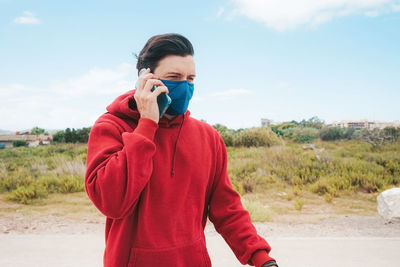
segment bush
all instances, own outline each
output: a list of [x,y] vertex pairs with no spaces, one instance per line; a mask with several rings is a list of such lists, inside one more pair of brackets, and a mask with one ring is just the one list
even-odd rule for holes
[[233,146],[243,146],[248,147],[255,146],[253,147],[265,146],[269,147],[273,145],[281,144],[282,142],[274,132],[270,128],[265,127],[261,128],[252,128],[243,130],[243,129],[237,131],[233,138]]
[[[48,146],[28,147],[19,147],[12,149],[0,150],[0,192],[7,193],[12,196],[10,200],[26,203],[30,203],[29,199],[33,199],[39,196],[44,197],[48,194],[52,193],[61,192],[65,193],[70,192],[84,191],[84,174],[87,148],[87,144],[53,144]],[[44,190],[46,194],[40,194]]]
[[226,146],[232,146],[233,144],[233,140],[234,130],[231,130],[226,127],[226,126],[219,124],[215,124],[217,125],[213,125],[213,126],[218,132],[222,138]]
[[268,147],[273,145],[282,144],[282,140],[268,127],[257,127],[246,129],[233,130],[229,129],[225,126],[220,124],[217,124],[213,126],[218,132],[221,136],[226,146],[233,146],[240,147],[238,146],[253,147],[266,146]]
[[397,128],[391,127],[387,127],[383,129],[376,128],[372,129],[363,129],[355,133],[355,138],[365,141],[371,144],[375,148],[382,146],[385,144],[392,143],[396,142],[399,138],[400,134],[400,127],[396,129]]
[[69,175],[70,176],[66,176],[60,179],[60,183],[59,192],[63,193],[67,193],[80,192],[85,191],[84,183],[84,179],[81,177],[77,176],[73,176]]
[[45,189],[47,193],[55,193],[59,191],[60,191],[61,184],[60,179],[59,179],[55,177],[48,177],[42,176],[44,177],[40,177],[36,182],[40,187]]
[[299,198],[296,198],[294,204],[295,209],[299,211],[301,211],[304,204],[304,201]]
[[349,128],[331,127],[325,127],[321,129],[319,136],[321,139],[322,140],[327,141],[331,141],[343,139],[350,139],[352,138],[355,131],[355,129],[353,128]]
[[319,130],[314,128],[308,127],[292,127],[294,128],[289,128],[283,131],[283,136],[286,138],[292,139],[294,141],[300,143],[308,143],[314,141],[319,135]]
[[285,130],[288,130],[286,129],[297,127],[298,124],[293,122],[285,122],[287,123],[283,123],[276,125],[271,125],[271,130],[277,134],[279,136],[283,136]]
[[27,146],[28,144],[26,141],[22,140],[14,140],[13,143],[13,147],[20,147]]
[[18,180],[10,176],[2,176],[4,177],[0,177],[0,192],[8,192],[13,190],[17,188],[18,186]]
[[7,199],[12,200],[18,202],[22,204],[27,204],[31,203],[33,199],[42,198],[46,198],[48,194],[47,195],[47,191],[43,188],[37,185],[29,185],[27,186],[20,186],[13,190],[9,196],[7,196]]

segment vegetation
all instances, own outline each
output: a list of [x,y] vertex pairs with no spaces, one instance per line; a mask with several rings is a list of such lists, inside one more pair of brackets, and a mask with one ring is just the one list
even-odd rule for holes
[[51,193],[67,193],[84,191],[84,181],[85,165],[87,148],[87,144],[60,144],[55,145],[32,147],[17,147],[0,150],[0,192],[7,193],[7,199],[26,204],[32,203],[33,199],[45,198]]
[[269,146],[282,144],[284,140],[299,143],[311,143],[320,140],[324,141],[347,140],[355,139],[364,141],[369,143],[375,147],[400,140],[400,127],[387,127],[383,129],[357,129],[351,128],[329,127],[321,120],[317,116],[312,118],[298,122],[293,120],[289,122],[285,122],[278,124],[273,124],[268,127],[262,127],[246,129],[232,130],[223,125],[219,124],[213,126],[219,132],[227,146],[231,146],[238,147],[243,146],[247,147],[256,146]]
[[30,132],[30,134],[35,135],[39,135],[41,134],[48,135],[48,132],[44,131],[46,130],[42,128],[40,128],[37,126],[36,126],[32,128]]
[[[331,142],[317,141],[316,146],[325,148],[319,161],[312,151],[303,149],[300,144],[293,142],[288,142],[284,145],[269,147],[253,147],[249,148],[237,147],[228,147],[229,164],[228,169],[234,188],[242,195],[249,193],[261,193],[267,188],[293,188],[296,192],[308,191],[325,197],[326,202],[331,202],[333,198],[337,197],[342,193],[351,193],[356,192],[375,193],[400,184],[400,142],[387,144],[378,148],[359,140],[352,140],[348,141],[335,141]],[[300,201],[298,207],[302,206]]]
[[[296,212],[306,209],[311,195],[320,198],[327,203],[334,203],[338,197],[347,197],[358,194],[373,195],[393,186],[400,186],[400,128],[390,128],[370,130],[362,130],[328,127],[316,117],[307,120],[287,122],[266,127],[232,130],[221,124],[214,125],[226,144],[229,158],[228,171],[233,186],[242,197],[243,205],[249,212],[253,221],[262,221],[269,220],[271,216],[269,208],[262,205],[262,201],[253,197],[273,192],[293,203],[289,206]],[[30,147],[22,145],[0,150],[0,193],[6,195],[5,199],[25,204],[31,204],[40,199],[44,199],[52,195],[85,191],[84,180],[87,144],[90,128],[74,129],[68,128],[64,131],[60,131],[53,136],[54,144],[46,146]],[[35,132],[44,132],[38,128]],[[314,147],[306,151],[305,147]]]
[[265,146],[269,147],[274,145],[283,144],[282,139],[277,136],[270,128],[262,128],[256,127],[252,128],[235,130],[229,129],[227,127],[217,123],[214,127],[220,134],[224,141],[227,146],[237,146],[235,147],[242,146],[246,147],[257,146]]
[[26,141],[22,140],[15,140],[11,143],[13,143],[13,147],[16,147],[27,146],[28,144]]
[[66,128],[66,130],[62,130],[57,132],[53,135],[53,141],[59,143],[87,143],[88,141],[89,135],[91,128],[92,127],[81,128],[83,129]]

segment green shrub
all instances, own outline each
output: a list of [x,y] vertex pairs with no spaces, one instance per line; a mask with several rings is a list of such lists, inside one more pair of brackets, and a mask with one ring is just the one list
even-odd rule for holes
[[14,140],[12,144],[13,144],[13,147],[20,147],[27,146],[28,144],[26,141],[22,140]]
[[294,207],[296,210],[301,211],[304,205],[304,201],[299,198],[295,198]]
[[320,140],[329,141],[344,139],[350,139],[352,138],[354,133],[355,133],[355,129],[353,128],[349,128],[331,127],[325,127],[321,129],[319,136],[322,139]]
[[286,138],[291,139],[296,142],[301,143],[308,143],[314,141],[319,135],[319,130],[314,128],[308,127],[304,127],[298,126],[300,127],[295,127],[289,128],[283,131],[283,136]]
[[29,204],[31,203],[33,199],[44,198],[46,198],[48,194],[47,195],[47,191],[43,188],[37,185],[29,185],[27,186],[20,186],[13,190],[9,196],[7,196],[7,199],[12,200],[18,202],[22,204]]
[[221,136],[226,146],[232,146],[233,144],[233,136],[235,131],[227,128],[226,126],[220,124],[216,124],[212,126],[218,131],[218,132]]
[[292,122],[286,122],[276,125],[271,125],[271,130],[277,134],[279,136],[283,136],[285,131],[286,130],[290,128],[298,127],[296,126],[299,124]]
[[2,176],[4,177],[0,177],[0,192],[9,192],[17,188],[18,184],[18,180],[10,176]]
[[45,189],[47,193],[55,193],[61,191],[61,182],[59,178],[47,176],[42,176],[36,180],[36,182],[40,187]]
[[80,192],[85,191],[84,182],[84,181],[83,177],[77,176],[67,175],[69,176],[65,176],[60,179],[60,183],[59,192],[63,193],[67,193]]
[[270,128],[266,127],[256,128],[243,129],[239,130],[234,134],[233,139],[233,145],[236,146],[254,147],[265,146],[269,147],[275,145],[282,144],[282,142],[279,138]]
[[225,126],[220,124],[212,125],[218,132],[221,136],[224,142],[227,147],[232,146],[240,147],[241,146],[250,147],[267,146],[267,147],[275,145],[282,144],[282,140],[268,127],[257,127],[245,129],[233,130],[229,129]]
[[293,136],[293,140],[296,142],[303,143],[308,143],[314,141],[319,135],[319,130],[314,128],[306,127],[302,128],[298,127],[299,128],[294,128]]

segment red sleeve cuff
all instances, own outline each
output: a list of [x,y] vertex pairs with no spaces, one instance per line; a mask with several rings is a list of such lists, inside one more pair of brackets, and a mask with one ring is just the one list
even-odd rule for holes
[[140,118],[137,126],[133,132],[141,135],[153,141],[155,133],[158,128],[158,124],[153,120],[146,118]]
[[275,260],[275,259],[269,256],[267,250],[263,249],[259,250],[257,250],[257,251],[253,253],[251,260],[255,267],[260,267],[266,262],[271,260]]

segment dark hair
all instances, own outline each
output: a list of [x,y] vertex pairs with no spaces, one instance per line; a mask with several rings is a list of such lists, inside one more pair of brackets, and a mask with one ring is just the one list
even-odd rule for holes
[[149,39],[143,48],[138,55],[136,53],[134,54],[138,61],[136,66],[139,75],[139,72],[142,68],[150,68],[151,72],[154,72],[154,69],[158,66],[158,62],[166,56],[169,55],[180,55],[178,56],[194,55],[193,47],[191,43],[187,38],[180,34],[174,33],[169,33],[165,34],[161,34],[153,36]]

